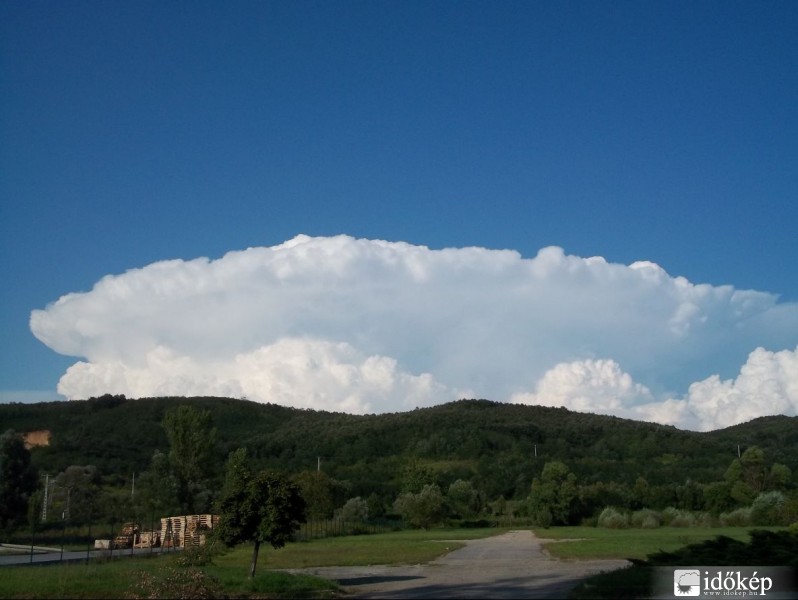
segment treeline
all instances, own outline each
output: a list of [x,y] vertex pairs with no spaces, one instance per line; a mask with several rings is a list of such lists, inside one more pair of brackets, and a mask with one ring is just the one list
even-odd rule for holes
[[[133,503],[138,511],[201,511],[211,509],[230,453],[243,447],[253,469],[274,469],[290,474],[302,487],[310,516],[324,518],[341,512],[378,517],[405,512],[405,518],[419,505],[437,505],[436,518],[480,519],[505,514],[553,524],[596,520],[607,506],[625,512],[672,509],[720,515],[749,507],[764,493],[775,494],[784,520],[797,510],[794,474],[798,468],[798,417],[766,417],[720,431],[702,433],[683,431],[671,427],[552,408],[467,400],[401,413],[362,416],[298,409],[224,398],[154,398],[130,400],[122,396],[105,396],[84,401],[0,405],[0,431],[50,431],[49,445],[30,449],[31,466],[38,472],[40,493],[47,473],[56,485],[48,501],[75,503],[71,496],[84,488],[104,493],[102,502],[80,504],[98,511]],[[175,455],[176,441],[192,431],[202,431],[200,450],[183,448],[183,459]]]

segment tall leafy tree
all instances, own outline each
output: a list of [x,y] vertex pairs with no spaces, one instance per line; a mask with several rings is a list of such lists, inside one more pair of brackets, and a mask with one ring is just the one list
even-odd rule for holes
[[306,503],[308,517],[316,519],[329,518],[333,513],[335,507],[336,497],[339,493],[340,485],[328,475],[321,471],[303,471],[294,477],[294,481],[300,486],[301,492]]
[[54,507],[58,507],[59,514],[63,514],[71,523],[84,523],[97,516],[97,505],[100,494],[100,477],[97,468],[92,465],[81,466],[72,464],[55,478],[52,495]]
[[355,497],[349,499],[337,512],[338,517],[345,521],[356,522],[366,522],[369,517],[369,509],[367,501],[359,497]]
[[403,470],[401,476],[401,486],[402,492],[411,493],[419,493],[424,487],[435,483],[434,475],[431,469],[427,466],[423,464],[416,458],[412,458],[406,465]]
[[394,504],[394,510],[412,526],[427,529],[441,522],[445,516],[445,500],[440,488],[435,484],[427,484],[418,493],[406,492],[399,495]]
[[149,470],[143,473],[139,479],[137,487],[137,495],[136,499],[140,509],[146,514],[173,515],[181,509],[177,500],[177,484],[170,465],[168,456],[159,450],[155,450],[151,460]]
[[32,464],[29,450],[25,448],[22,436],[12,430],[7,430],[0,438],[0,530],[15,527],[27,521],[28,513],[28,503],[31,496],[37,488],[38,479],[36,471]]
[[189,514],[196,512],[199,494],[207,491],[206,484],[212,469],[212,460],[217,441],[217,431],[212,425],[212,418],[210,410],[200,410],[188,405],[182,405],[165,413],[163,424],[170,444],[169,461],[176,485],[177,498],[182,510]]
[[220,540],[229,548],[244,542],[253,542],[253,552],[249,577],[254,578],[261,544],[268,543],[276,549],[281,548],[291,539],[294,533],[305,520],[305,503],[301,495],[299,487],[283,474],[275,471],[261,471],[253,475],[246,466],[246,450],[240,449],[232,453],[228,461],[224,487],[218,506],[221,517],[219,526],[216,531]]
[[479,507],[479,496],[477,491],[469,481],[458,479],[449,486],[447,493],[447,499],[455,513],[464,518],[470,518],[477,514]]
[[568,524],[573,506],[577,499],[578,493],[575,476],[564,463],[557,461],[550,461],[545,464],[540,477],[534,479],[529,497],[530,511],[532,515],[540,520],[545,521],[550,519],[553,524],[561,525]]

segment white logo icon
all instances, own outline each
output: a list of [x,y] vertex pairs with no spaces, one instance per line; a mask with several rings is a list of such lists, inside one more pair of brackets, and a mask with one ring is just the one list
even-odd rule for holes
[[700,572],[697,570],[674,570],[674,595],[678,597],[685,596],[699,596],[701,592]]

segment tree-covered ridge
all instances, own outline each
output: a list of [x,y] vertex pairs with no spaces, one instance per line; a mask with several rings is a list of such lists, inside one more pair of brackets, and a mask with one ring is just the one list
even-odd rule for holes
[[770,460],[798,471],[798,417],[767,417],[723,430],[705,433],[683,431],[667,426],[552,408],[500,403],[483,400],[462,400],[424,409],[380,415],[354,415],[299,409],[225,398],[148,398],[135,400],[108,396],[84,401],[0,405],[0,430],[13,429],[21,432],[44,429],[51,431],[51,446],[32,449],[34,464],[43,472],[59,473],[71,465],[95,465],[106,479],[125,478],[149,468],[154,451],[168,452],[169,442],[162,423],[167,411],[186,404],[209,412],[218,436],[218,450],[210,460],[217,461],[218,472],[230,451],[243,446],[257,466],[295,472],[318,469],[319,463],[330,477],[348,482],[361,496],[397,485],[402,465],[411,459],[426,461],[446,486],[457,479],[474,479],[489,497],[524,497],[547,461],[564,461],[582,484],[614,482],[632,485],[642,476],[649,485],[720,481],[736,453],[756,444]]

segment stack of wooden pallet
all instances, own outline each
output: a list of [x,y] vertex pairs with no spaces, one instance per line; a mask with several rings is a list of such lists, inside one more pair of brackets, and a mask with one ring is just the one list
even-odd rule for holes
[[204,514],[198,515],[187,515],[162,518],[160,537],[163,547],[180,547],[204,545],[206,538],[206,533],[216,527],[219,521],[220,515]]

